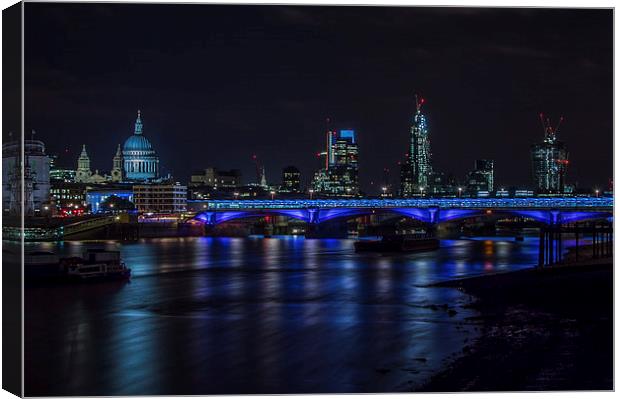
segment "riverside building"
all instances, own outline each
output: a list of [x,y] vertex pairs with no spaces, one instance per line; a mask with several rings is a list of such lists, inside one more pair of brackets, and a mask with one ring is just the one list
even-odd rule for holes
[[133,196],[134,202],[139,213],[150,213],[169,214],[185,212],[187,208],[187,187],[179,184],[146,184],[142,185],[133,185]]
[[[12,141],[2,145],[2,187],[3,211],[14,214],[21,214],[21,205],[23,201],[24,213],[27,216],[38,215],[49,200],[50,190],[50,178],[49,174],[50,160],[45,151],[45,144],[39,140],[24,140],[22,147],[19,141]],[[22,163],[22,149],[24,154]]]

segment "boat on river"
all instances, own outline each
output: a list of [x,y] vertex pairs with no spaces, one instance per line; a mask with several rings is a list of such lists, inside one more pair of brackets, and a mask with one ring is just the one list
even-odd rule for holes
[[53,252],[41,251],[29,252],[25,254],[24,261],[24,268],[25,276],[28,280],[45,282],[62,281],[68,280],[73,281],[110,280],[129,279],[131,274],[131,269],[127,267],[120,257],[120,252],[116,251],[95,250],[91,249],[85,251],[81,257],[73,257],[61,258]]
[[354,242],[355,252],[410,252],[435,250],[439,248],[439,240],[435,237],[424,235],[387,235],[378,240],[359,240]]
[[82,257],[73,257],[61,259],[60,263],[66,277],[72,280],[100,280],[129,279],[131,274],[131,269],[127,267],[120,257],[120,252],[116,251],[92,250],[87,250]]

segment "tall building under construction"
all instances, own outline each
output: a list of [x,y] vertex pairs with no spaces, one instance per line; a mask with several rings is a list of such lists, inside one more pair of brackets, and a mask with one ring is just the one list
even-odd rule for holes
[[532,170],[534,182],[534,186],[539,193],[556,194],[564,192],[565,182],[565,176],[568,165],[568,154],[563,142],[557,140],[557,132],[563,120],[562,117],[554,128],[551,124],[550,120],[541,113],[539,116],[544,130],[544,138],[542,142],[532,145],[531,150]]
[[401,172],[401,194],[406,197],[422,194],[428,188],[429,176],[432,172],[431,159],[430,142],[426,117],[420,110],[425,101],[416,95],[416,110],[410,130],[410,136],[409,147],[406,160],[403,164]]

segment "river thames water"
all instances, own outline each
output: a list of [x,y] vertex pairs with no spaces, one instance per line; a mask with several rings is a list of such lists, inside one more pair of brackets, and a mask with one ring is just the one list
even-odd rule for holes
[[26,251],[51,250],[63,255],[79,255],[86,247],[119,250],[132,272],[131,281],[66,285],[28,285],[25,291],[25,390],[27,396],[60,395],[203,394],[359,392],[388,392],[414,390],[461,352],[464,345],[477,338],[476,312],[467,306],[472,299],[455,289],[426,287],[431,282],[530,267],[537,262],[538,238],[526,237],[524,242],[515,242],[513,237],[493,237],[442,241],[439,251],[388,255],[354,253],[353,240],[292,237],[207,238],[209,237],[147,239],[133,243],[105,242],[78,242],[27,244]]

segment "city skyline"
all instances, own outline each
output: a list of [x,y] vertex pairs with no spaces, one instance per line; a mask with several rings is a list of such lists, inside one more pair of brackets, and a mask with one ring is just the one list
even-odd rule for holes
[[[36,39],[31,48],[37,68],[26,65],[26,130],[34,128],[51,153],[59,153],[62,165],[73,167],[83,143],[87,145],[95,169],[107,169],[114,150],[131,131],[135,109],[143,110],[145,129],[161,157],[162,174],[172,173],[179,181],[187,181],[192,170],[210,167],[241,169],[246,183],[254,180],[251,155],[257,154],[265,166],[269,184],[279,181],[282,168],[292,164],[299,168],[306,185],[323,160],[312,156],[324,147],[325,117],[329,117],[338,129],[354,129],[358,137],[361,188],[370,194],[379,192],[385,166],[390,168],[393,184],[398,180],[398,164],[407,150],[411,120],[415,111],[414,92],[420,92],[427,101],[424,111],[429,125],[433,167],[462,180],[477,159],[495,159],[495,179],[499,185],[532,185],[529,147],[545,137],[537,116],[542,111],[554,118],[566,117],[559,135],[571,154],[566,182],[587,186],[604,186],[612,175],[611,122],[611,59],[604,47],[612,45],[606,31],[612,24],[606,13],[588,9],[581,13],[579,33],[570,30],[571,10],[495,10],[418,8],[399,10],[377,7],[348,10],[337,7],[304,7],[222,8],[215,6],[189,6],[177,11],[175,6],[154,6],[139,15],[144,32],[131,29],[136,9],[129,5],[70,6],[50,13],[44,4],[25,6],[33,22],[26,29],[26,41]],[[396,35],[420,32],[403,23],[407,18],[417,20],[429,15],[440,21],[498,29],[498,25],[530,21],[532,27],[518,39],[500,29],[494,40],[488,39],[475,55],[467,54],[466,47],[432,64],[444,74],[428,70],[430,56],[463,41],[448,29],[440,34],[432,26],[420,46],[396,39]],[[159,51],[148,50],[163,35],[152,28],[168,13],[189,15],[177,34],[168,31]],[[52,55],[59,42],[42,35],[48,28],[71,36],[67,48],[81,51],[79,72],[72,65],[72,51]],[[294,41],[305,40],[304,48],[310,53],[299,60],[286,57],[272,45],[275,38],[295,55]],[[240,22],[235,35],[224,38],[212,33],[224,28],[214,20],[225,15]],[[266,15],[269,29],[258,34],[248,17],[253,11]],[[110,14],[119,22],[114,34],[105,35],[97,30]],[[360,32],[369,40],[366,60],[351,36]],[[332,68],[320,67],[314,58],[322,46]],[[221,62],[209,64],[201,53],[208,50],[224,56]],[[263,50],[267,61],[254,57],[245,69],[238,61]],[[209,27],[199,32],[192,13],[207,19]],[[190,54],[203,69],[179,61]],[[379,39],[393,38],[388,50],[380,50]],[[467,35],[478,40],[482,32],[469,26]],[[382,63],[381,57],[396,57],[403,62]],[[69,159],[63,159],[64,146],[59,143],[68,143]],[[223,48],[236,39],[236,51]],[[581,51],[581,59],[573,56],[587,44],[589,51]],[[167,76],[154,76],[166,66]],[[557,45],[569,39],[576,46]],[[47,83],[50,73],[55,75],[54,84]],[[358,63],[342,64],[349,57]],[[524,80],[535,85],[523,88]]]
[[[386,170],[384,169],[384,176],[383,180],[377,182],[373,192],[367,193],[361,187],[360,195],[370,195],[385,194],[386,190],[391,195],[410,197],[418,195],[423,192],[432,195],[446,195],[448,192],[441,191],[444,184],[453,185],[448,190],[453,194],[458,195],[468,189],[468,185],[480,184],[479,182],[475,183],[471,175],[483,170],[478,166],[482,163],[489,163],[490,167],[490,177],[481,177],[486,182],[488,178],[490,183],[483,183],[487,188],[481,188],[491,193],[497,190],[503,191],[509,189],[531,189],[535,192],[540,189],[542,194],[546,191],[541,187],[538,178],[533,173],[528,183],[519,186],[506,184],[500,181],[494,186],[493,181],[496,179],[494,169],[494,160],[480,159],[475,159],[474,162],[475,167],[470,169],[459,175],[450,171],[443,171],[433,168],[432,158],[430,148],[430,143],[426,140],[425,149],[428,153],[426,163],[430,169],[412,181],[417,181],[421,178],[426,179],[420,183],[411,183],[412,179],[405,171],[413,167],[409,163],[409,154],[405,154],[404,160],[397,162],[397,167],[393,171],[394,175],[390,175],[390,182],[385,182]],[[108,181],[109,176],[104,178],[108,169],[104,167],[100,169],[93,166],[90,157],[87,158],[88,162],[86,167],[82,159],[86,153],[85,145],[82,145],[79,155],[72,166],[70,158],[71,154],[67,149],[64,154],[49,154],[53,159],[53,165],[59,173],[68,170],[73,170],[80,176],[80,168],[85,168],[85,172],[93,175],[94,180],[90,181],[88,177],[82,181],[93,183]],[[252,154],[252,160],[256,168],[260,168],[261,170],[256,169],[257,176],[246,176],[240,175],[237,185],[255,185],[274,188],[279,187],[281,183],[286,185],[282,174],[284,170],[295,165],[289,165],[280,169],[275,173],[276,179],[270,179],[268,186],[265,180],[266,171],[264,165],[258,159],[256,154]],[[342,195],[349,196],[350,192],[347,188],[347,194],[341,193],[337,194],[329,189],[325,191],[316,187],[318,174],[327,169],[318,167],[314,172],[313,176],[302,176],[300,183],[301,193],[308,191],[330,195]],[[124,181],[126,182],[139,181],[134,178],[128,176],[124,178],[124,172],[120,171],[120,164],[123,160],[121,153],[121,145],[118,144],[112,163],[113,167],[109,172],[112,176],[110,181],[115,182]],[[549,118],[543,119],[544,113],[539,114],[545,135],[541,141],[537,143],[532,143],[530,151],[533,158],[532,149],[548,142],[548,134],[549,130],[555,139],[556,135],[563,120],[562,116],[555,127],[548,125],[550,123]],[[574,188],[581,191],[591,189],[597,192],[602,192],[612,188],[613,183],[611,177],[608,181],[606,185],[594,186],[589,187],[581,186],[575,186],[576,182],[568,181],[564,181],[564,172],[562,172],[562,186],[561,190],[556,189],[558,194],[564,190],[564,182],[567,187],[573,188],[565,193],[570,193]],[[414,121],[411,127],[411,143],[413,142],[413,137],[417,137],[414,132],[419,131],[417,118],[422,118],[422,128],[426,138],[428,133],[426,128],[425,115],[420,113],[421,104],[426,101],[421,97],[420,102],[416,101],[416,107],[417,111],[414,115]],[[208,166],[196,167],[189,172],[191,177],[186,180],[182,180],[176,176],[162,176],[162,178],[167,179],[171,178],[175,181],[188,184],[193,180],[197,173],[201,174],[205,169],[209,168],[223,170],[219,167],[208,163]],[[355,144],[357,135],[355,131],[348,129],[333,129],[329,122],[326,132],[328,137],[335,136],[339,132],[338,134],[350,134]],[[335,144],[328,144],[327,151],[319,152],[314,155],[325,160],[320,163],[331,164],[330,158],[331,146]],[[135,123],[135,131],[139,128],[140,132],[135,134],[141,134],[142,126],[141,115],[141,111],[138,109],[138,118]],[[567,166],[569,163],[568,159],[562,160],[556,160],[553,155],[551,160],[553,163],[562,162],[564,168],[570,170]],[[39,139],[33,130],[30,139]],[[441,176],[441,182],[431,182],[431,179],[438,178]],[[356,143],[353,152],[358,153],[358,147]],[[429,191],[434,185],[439,191]],[[242,169],[237,167],[229,171],[239,171]],[[410,151],[414,151],[415,146],[411,144]],[[355,160],[355,170],[359,169]],[[334,182],[341,182],[339,178]],[[566,152],[563,157],[567,156],[568,152]],[[156,179],[152,176],[149,180]],[[150,151],[150,143],[147,141]],[[260,179],[257,175],[260,171]],[[541,173],[541,169],[539,171],[535,173]],[[357,186],[356,182],[353,186]]]

